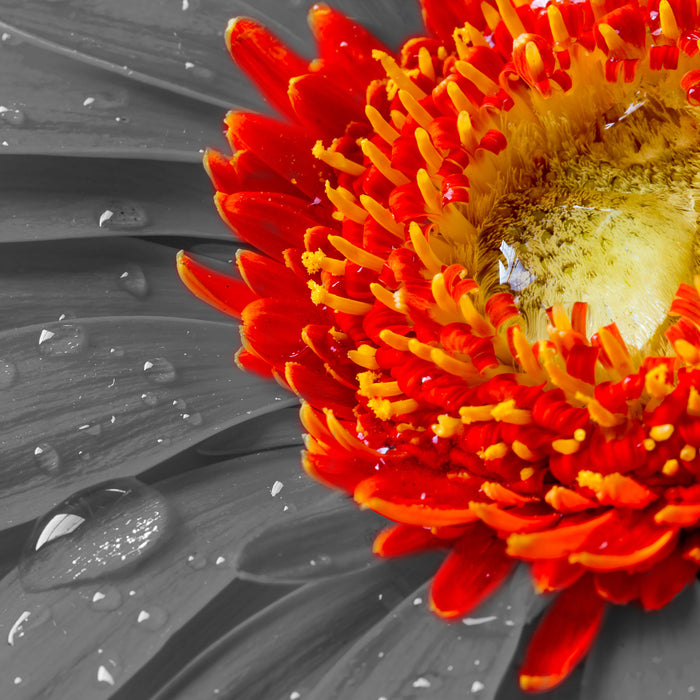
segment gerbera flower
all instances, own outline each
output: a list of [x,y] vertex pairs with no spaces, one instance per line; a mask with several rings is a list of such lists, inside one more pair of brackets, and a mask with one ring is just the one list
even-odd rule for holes
[[427,32],[392,52],[358,24],[325,5],[313,6],[309,19],[320,57],[309,63],[254,20],[237,18],[226,33],[230,52],[285,120],[235,110],[226,119],[233,158],[211,150],[205,157],[221,216],[254,249],[237,255],[242,283],[183,253],[180,274],[195,294],[242,320],[239,366],[275,379],[303,398],[301,417],[308,435],[303,466],[319,481],[351,494],[358,503],[396,522],[374,541],[374,552],[384,558],[436,549],[450,551],[430,585],[430,607],[443,618],[463,618],[507,581],[518,561],[528,562],[537,591],[558,594],[529,642],[518,680],[523,691],[547,691],[564,681],[591,648],[609,604],[635,604],[648,611],[664,608],[695,581],[699,565],[700,471],[700,285],[695,275],[697,138],[700,70],[696,3],[593,3],[422,2]]

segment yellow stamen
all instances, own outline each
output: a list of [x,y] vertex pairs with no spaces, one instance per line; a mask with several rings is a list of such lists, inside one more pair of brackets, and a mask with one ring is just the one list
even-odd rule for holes
[[586,439],[587,435],[585,430],[582,428],[580,428],[574,431],[574,439],[578,442],[582,442]]
[[418,61],[419,69],[423,75],[434,81],[436,76],[434,71],[432,59],[429,50],[424,45],[419,49],[418,56]]
[[431,172],[436,173],[442,166],[443,162],[443,158],[434,145],[427,131],[422,128],[417,128],[415,132],[415,136],[419,151]]
[[471,325],[474,334],[483,337],[489,337],[493,336],[494,330],[490,323],[479,314],[468,294],[463,294],[460,298],[458,304],[460,310],[466,322]]
[[481,2],[481,10],[488,27],[493,31],[497,27],[501,20],[501,17],[497,9],[487,2]]
[[314,251],[305,251],[302,255],[302,263],[310,275],[315,274],[321,270],[328,272],[333,275],[343,275],[345,272],[345,261],[334,259],[327,256],[321,249]]
[[384,399],[377,398],[368,401],[368,406],[380,420],[389,420],[394,416],[413,412],[419,408],[418,402],[413,399],[407,399],[394,402]]
[[409,339],[388,329],[383,329],[379,335],[380,339],[390,347],[403,352],[407,352],[409,347]]
[[693,446],[687,444],[680,450],[680,456],[681,460],[686,461],[692,461],[696,458],[697,454],[697,449]]
[[627,44],[618,34],[615,29],[606,23],[599,23],[598,28],[608,48],[610,53],[617,54],[624,54],[627,46]]
[[555,44],[566,45],[570,37],[560,10],[556,5],[550,4],[547,8],[547,14],[550,27]]
[[335,439],[342,447],[351,452],[363,452],[377,458],[381,455],[366,445],[343,426],[330,409],[324,409],[328,428]]
[[421,100],[427,96],[410,78],[391,56],[382,51],[374,49],[372,53],[373,58],[380,61],[383,68],[389,78],[396,84],[399,89],[407,92],[413,96],[415,100]]
[[385,229],[398,237],[403,241],[404,237],[404,227],[394,219],[393,214],[370,196],[365,194],[360,194],[360,200],[363,206],[376,221]]
[[559,439],[552,442],[552,448],[556,451],[561,454],[569,455],[574,454],[581,449],[581,442],[574,439]]
[[585,402],[591,419],[603,427],[614,427],[620,425],[626,421],[626,417],[622,415],[614,414],[604,407],[600,402],[593,398],[581,394],[577,394],[576,398]]
[[501,17],[509,32],[514,39],[515,39],[526,32],[521,20],[514,7],[509,0],[496,0],[496,4]]
[[464,424],[469,424],[475,422],[487,421],[491,419],[492,410],[496,407],[493,405],[485,405],[483,406],[464,406],[459,409],[459,414],[461,419]]
[[388,290],[379,283],[370,283],[370,290],[376,299],[392,310],[396,310],[400,311],[402,310],[401,306],[397,303],[396,295]]
[[402,173],[392,167],[389,158],[372,142],[368,139],[361,139],[360,145],[363,152],[370,160],[379,171],[383,175],[391,182],[397,186],[409,183],[409,179]]
[[365,113],[374,131],[389,144],[393,144],[394,140],[399,137],[399,132],[397,131],[388,123],[377,109],[371,105],[366,105],[365,109]]
[[663,474],[669,477],[671,477],[677,474],[679,470],[680,466],[678,460],[674,459],[668,459],[664,464],[662,468]]
[[334,214],[338,214],[341,220],[347,218],[359,224],[363,224],[369,214],[354,201],[354,196],[347,190],[341,187],[333,189],[327,180],[325,187],[326,194],[329,200],[337,210]]
[[700,417],[700,393],[693,387],[691,387],[687,404],[687,411],[689,416],[696,417]]
[[613,369],[617,371],[621,377],[625,377],[634,371],[630,361],[629,355],[625,349],[611,332],[604,328],[601,328],[598,334],[601,344],[611,362]]
[[650,438],[646,438],[642,443],[642,444],[646,451],[650,452],[654,450],[656,446],[656,442]]
[[492,79],[480,71],[472,64],[467,61],[461,61],[457,60],[455,64],[456,70],[467,79],[474,83],[478,90],[487,95],[495,91],[499,87]]
[[311,299],[314,304],[323,304],[330,307],[339,312],[354,315],[365,315],[372,309],[372,305],[367,303],[342,297],[329,292],[323,287],[310,279],[307,284],[311,292]]
[[409,234],[414,250],[427,270],[434,275],[441,271],[443,264],[435,254],[417,222],[411,221],[409,228]]
[[650,438],[657,442],[668,440],[672,436],[674,432],[674,424],[664,424],[662,425],[653,426],[649,431]]
[[514,453],[521,459],[525,461],[535,461],[540,458],[533,452],[523,443],[515,439],[512,444],[512,448]]
[[451,356],[440,348],[433,348],[430,354],[430,360],[438,367],[454,375],[467,380],[477,380],[481,375],[471,363],[459,360]]
[[515,326],[512,333],[512,339],[516,353],[516,359],[524,372],[531,376],[535,382],[540,382],[545,381],[546,377],[545,371],[539,365],[532,349],[524,334],[519,326]]
[[[477,147],[479,141],[475,132],[470,114],[463,106],[457,117],[457,128],[461,143],[467,150],[472,151]],[[455,86],[463,96],[463,94],[459,88],[455,83],[448,83],[448,93],[457,107],[455,99],[450,93],[451,85]],[[468,98],[464,97],[465,101]]]
[[509,446],[504,441],[487,446],[480,455],[485,460],[490,460],[501,459],[507,455],[510,450]]
[[396,110],[390,110],[390,116],[393,123],[394,127],[400,131],[402,130],[404,126],[406,121],[406,117],[402,111]]
[[445,325],[452,322],[458,322],[461,320],[457,305],[447,290],[443,273],[438,273],[433,276],[431,283],[431,291],[436,303],[437,307],[431,315],[437,320],[439,315],[439,320]]
[[366,168],[362,165],[350,160],[341,153],[325,149],[321,141],[317,141],[312,150],[312,154],[317,158],[333,168],[357,177],[361,176],[365,172]]
[[398,93],[399,99],[410,116],[417,121],[419,125],[426,129],[428,129],[433,120],[431,115],[418,101],[410,92],[402,89],[400,89]]
[[668,369],[666,365],[662,364],[647,372],[645,376],[645,389],[654,399],[663,399],[674,388],[666,383]]
[[426,170],[421,168],[417,171],[416,178],[416,183],[426,204],[428,211],[436,213],[440,213],[442,209],[441,197],[440,193],[436,188]]
[[435,348],[414,338],[408,340],[408,348],[409,352],[426,361],[431,361],[431,353]]
[[527,467],[520,470],[520,477],[522,481],[525,481],[533,476],[537,471],[531,467]]
[[510,424],[521,425],[527,425],[532,423],[532,415],[530,410],[524,409],[519,409],[515,407],[515,402],[512,398],[501,402],[494,407],[492,411],[492,416],[494,420]]
[[531,72],[535,76],[540,75],[544,73],[544,64],[540,53],[536,45],[533,41],[529,41],[526,45],[525,56],[526,62]]
[[402,392],[396,381],[379,381],[380,375],[371,371],[358,373],[357,378],[359,386],[358,392],[365,397],[388,397],[400,395]]
[[681,34],[672,8],[668,0],[660,0],[659,7],[659,17],[662,33],[669,39],[675,43],[680,38]]
[[361,267],[367,268],[377,272],[381,272],[384,266],[384,260],[381,258],[353,244],[343,237],[335,235],[328,236],[329,242],[334,246],[339,253],[352,262]]
[[431,426],[433,433],[437,436],[443,438],[450,438],[455,436],[462,430],[463,426],[462,422],[458,419],[444,414],[442,414],[437,416],[438,423]]
[[348,356],[350,360],[359,366],[369,370],[376,370],[380,368],[375,358],[376,352],[376,348],[366,344],[362,344],[355,350],[348,351]]

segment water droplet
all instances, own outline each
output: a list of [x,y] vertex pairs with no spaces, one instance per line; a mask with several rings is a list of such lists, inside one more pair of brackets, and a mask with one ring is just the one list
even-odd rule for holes
[[101,425],[98,423],[93,424],[83,424],[78,427],[78,431],[95,437],[100,435],[102,431]]
[[125,356],[125,352],[124,348],[120,347],[110,347],[109,352],[109,357],[117,359],[121,359]]
[[99,611],[113,611],[119,608],[122,603],[122,596],[119,590],[114,585],[107,585],[96,590],[91,599],[90,604],[93,609]]
[[85,330],[81,325],[61,323],[63,324],[52,324],[42,329],[38,340],[40,353],[45,356],[56,357],[79,354],[88,346],[88,338]]
[[13,624],[8,633],[7,642],[12,647],[31,630],[43,624],[51,619],[51,613],[48,607],[41,606],[33,610],[24,610],[18,617]]
[[186,72],[198,80],[204,82],[210,82],[214,80],[216,74],[212,69],[190,62],[185,62],[185,68]]
[[98,92],[90,95],[91,100],[89,104],[93,109],[104,110],[113,110],[122,108],[128,105],[129,101],[129,94],[127,89],[115,89]]
[[201,413],[197,412],[192,413],[183,413],[182,417],[184,421],[193,426],[198,426],[202,424],[203,420]]
[[428,672],[420,675],[413,680],[409,682],[409,686],[405,692],[405,697],[409,698],[420,697],[425,697],[430,695],[441,686],[442,682],[440,676],[432,672]]
[[34,461],[41,470],[50,474],[54,474],[60,469],[61,463],[61,459],[56,449],[48,443],[41,443],[34,448]]
[[98,225],[102,228],[113,230],[132,230],[144,228],[149,224],[149,219],[147,213],[141,205],[135,202],[127,200],[114,200],[107,203],[104,208],[98,215]]
[[18,372],[15,364],[7,360],[0,358],[0,389],[6,389],[14,384],[18,376]]
[[149,287],[148,282],[142,268],[135,264],[127,266],[119,275],[119,283],[121,287],[133,296],[139,299],[143,299],[149,294]]
[[157,395],[152,392],[146,392],[141,395],[141,399],[147,406],[153,407],[157,405],[159,400]]
[[112,652],[109,652],[102,649],[98,649],[96,679],[97,683],[100,687],[109,686],[114,686],[122,670],[122,665],[118,656]]
[[187,405],[184,399],[179,398],[174,400],[173,399],[172,405],[179,410],[184,411],[187,407]]
[[45,590],[77,582],[83,582],[111,575],[141,561],[154,552],[169,534],[170,517],[167,502],[156,490],[133,479],[121,479],[100,484],[74,494],[39,520],[23,552],[19,567],[20,579],[25,589],[31,591]]
[[25,112],[19,107],[15,105],[11,105],[10,107],[0,105],[0,121],[18,127],[25,126],[27,119]]
[[143,369],[144,373],[149,381],[156,384],[168,384],[174,382],[176,378],[176,370],[170,362],[164,358],[154,358],[144,362]]
[[168,619],[168,613],[163,609],[156,606],[152,606],[143,609],[138,613],[137,620],[139,627],[151,631],[155,631],[163,627],[166,623]]
[[187,562],[190,567],[195,570],[200,570],[204,568],[207,564],[207,560],[205,556],[198,553],[194,553],[187,556]]

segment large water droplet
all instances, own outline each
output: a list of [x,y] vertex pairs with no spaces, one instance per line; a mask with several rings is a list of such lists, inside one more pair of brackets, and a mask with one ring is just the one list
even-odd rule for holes
[[19,106],[11,106],[9,107],[0,105],[0,121],[17,127],[25,126],[27,119],[25,112]]
[[145,392],[141,394],[141,399],[147,406],[152,407],[156,406],[159,401],[158,397],[155,393],[151,392]]
[[14,646],[31,630],[43,624],[51,619],[51,612],[49,607],[40,606],[36,609],[23,611],[12,625],[8,633],[7,642],[10,646]]
[[24,550],[19,567],[20,580],[26,590],[37,591],[108,576],[140,562],[153,553],[169,534],[170,517],[167,502],[156,490],[133,479],[122,479],[104,483],[81,491],[68,498],[39,520]]
[[114,200],[107,203],[104,208],[98,215],[98,225],[102,228],[113,230],[131,230],[145,228],[149,223],[149,219],[147,213],[141,205],[135,202],[126,200]]
[[182,416],[183,420],[190,426],[200,426],[203,422],[203,418],[200,412],[194,412],[192,413],[183,413]]
[[54,474],[61,468],[61,459],[55,448],[48,443],[41,443],[34,448],[34,460],[38,467],[43,471],[49,474]]
[[99,611],[113,611],[119,608],[122,603],[122,596],[118,588],[112,585],[106,585],[96,590],[92,596],[90,602],[92,609]]
[[166,623],[168,619],[168,614],[164,609],[157,606],[150,606],[140,610],[137,616],[137,622],[140,628],[151,631],[155,631],[163,627]]
[[88,337],[84,328],[80,324],[66,323],[52,324],[42,329],[38,341],[40,353],[45,356],[56,357],[79,354],[88,346]]
[[119,283],[122,288],[136,298],[143,299],[149,294],[149,286],[145,274],[140,266],[134,264],[126,266],[119,276]]
[[14,384],[18,376],[18,372],[15,364],[5,359],[0,359],[0,389],[6,389]]
[[168,384],[174,382],[176,378],[176,370],[170,362],[164,358],[153,358],[144,362],[143,369],[144,373],[149,381],[156,384]]

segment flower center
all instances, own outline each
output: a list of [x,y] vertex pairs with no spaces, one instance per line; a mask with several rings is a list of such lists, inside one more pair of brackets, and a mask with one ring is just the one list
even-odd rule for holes
[[589,302],[589,333],[614,321],[629,345],[655,355],[670,352],[663,333],[667,326],[667,311],[680,282],[690,282],[697,269],[697,218],[699,149],[694,143],[698,126],[697,109],[686,105],[683,93],[661,92],[651,85],[637,89],[630,99],[609,109],[578,135],[566,134],[564,122],[559,127],[560,146],[533,177],[533,186],[500,197],[480,228],[481,250],[491,251],[482,274],[489,285],[505,285],[515,294],[518,307],[526,320],[530,340],[546,337],[547,318],[544,310],[558,301],[566,306],[578,301]]

